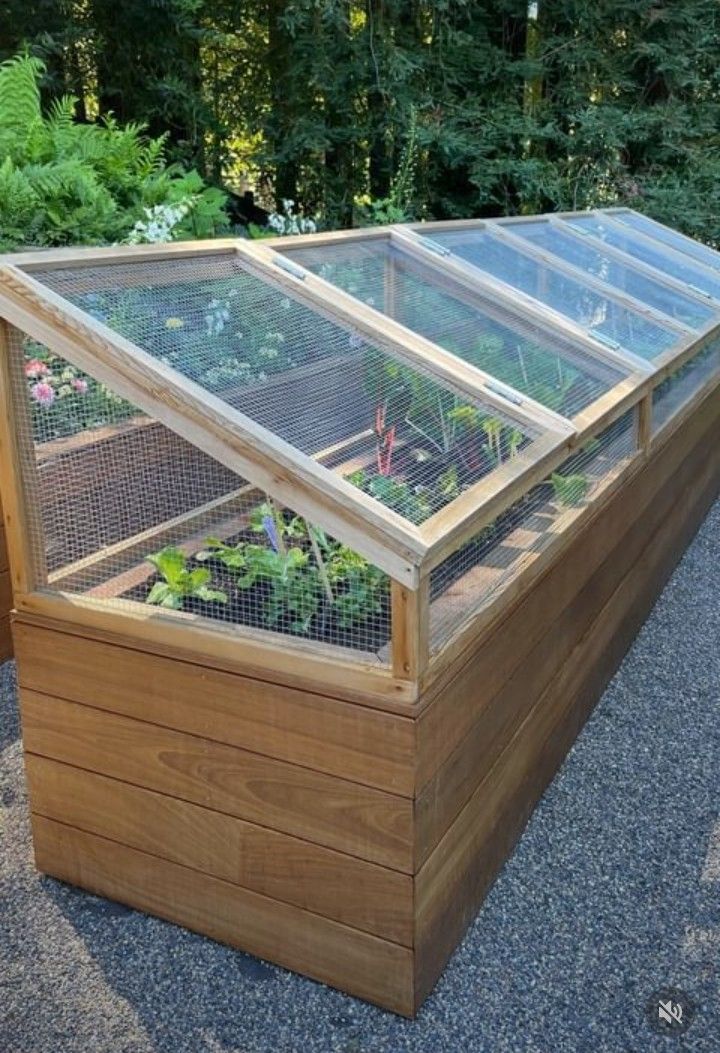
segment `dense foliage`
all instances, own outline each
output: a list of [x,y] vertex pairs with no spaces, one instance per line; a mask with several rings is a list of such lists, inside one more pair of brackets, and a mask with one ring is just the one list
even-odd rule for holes
[[[40,60],[26,56],[8,60],[0,66],[0,251],[26,245],[54,245],[111,242],[121,240],[158,240],[166,230],[168,237],[210,236],[224,225],[223,194],[215,188],[206,188],[197,172],[184,172],[176,165],[167,165],[164,156],[164,137],[146,139],[137,123],[120,127],[111,116],[98,123],[82,123],[75,121],[73,97],[63,96],[50,101],[46,115],[42,111],[39,84],[44,68]],[[171,223],[163,225],[169,213]]]
[[146,122],[152,135],[168,132],[171,156],[197,167],[206,179],[254,188],[268,207],[288,197],[329,226],[406,215],[458,216],[628,203],[711,241],[720,242],[719,86],[718,81],[719,7],[715,0],[539,0],[250,0],[161,0],[112,4],[107,0],[6,0],[0,7],[0,58],[26,44],[47,62],[46,98],[72,92],[80,120],[113,113],[118,120]]

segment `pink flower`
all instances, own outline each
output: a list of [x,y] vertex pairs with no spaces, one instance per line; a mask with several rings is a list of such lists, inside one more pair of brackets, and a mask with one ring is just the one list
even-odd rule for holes
[[50,369],[43,363],[37,359],[33,359],[25,363],[25,375],[29,378],[33,379],[48,375],[50,373]]
[[74,390],[78,393],[82,395],[86,394],[88,389],[88,385],[87,381],[81,378],[75,378],[71,380],[71,385]]
[[39,382],[32,386],[31,391],[32,398],[40,405],[46,408],[51,406],[55,399],[55,392],[49,383]]

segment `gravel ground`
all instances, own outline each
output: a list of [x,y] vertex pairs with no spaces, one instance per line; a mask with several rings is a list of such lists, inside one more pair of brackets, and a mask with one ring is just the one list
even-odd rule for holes
[[[38,876],[32,869],[11,664],[0,672],[0,1053],[374,1053],[410,1050],[419,1053],[660,1053],[677,1049],[717,1053],[720,1043],[720,502],[711,513],[502,872],[483,909],[416,1022],[408,1022],[182,930]],[[667,985],[682,989],[697,1003],[697,1016],[684,1036],[655,1035],[643,1009],[652,992]]]

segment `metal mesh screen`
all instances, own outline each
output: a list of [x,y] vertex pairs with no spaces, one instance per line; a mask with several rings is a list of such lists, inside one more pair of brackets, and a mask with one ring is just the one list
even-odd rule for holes
[[603,362],[581,354],[560,339],[552,340],[531,322],[523,323],[485,300],[481,292],[463,294],[456,285],[424,267],[413,258],[393,247],[389,241],[377,238],[348,244],[308,246],[288,251],[294,260],[371,306],[554,411],[572,417],[621,380],[625,373]]
[[675,416],[713,377],[720,378],[720,338],[710,342],[653,390],[653,404],[652,425],[653,433],[657,432]]
[[[36,277],[116,331],[308,455],[318,459],[385,506],[418,525],[537,437],[480,401],[472,400],[315,312],[249,272],[243,262],[233,255],[163,261],[159,266],[140,263],[38,273]],[[569,388],[578,378],[570,372],[561,382]]]
[[570,457],[547,479],[536,486],[431,572],[430,587],[430,630],[431,652],[435,653],[473,616],[488,605],[515,576],[535,561],[606,487],[635,453],[636,443],[633,412],[629,412]]
[[13,331],[10,348],[22,456],[21,472],[34,516],[30,540],[38,566],[47,566],[49,588],[92,597],[120,610],[132,603],[160,607],[182,618],[192,615],[233,626],[243,626],[374,654],[387,645],[390,633],[389,580],[380,570],[288,509],[279,505],[186,441],[114,395],[112,391],[41,346]]

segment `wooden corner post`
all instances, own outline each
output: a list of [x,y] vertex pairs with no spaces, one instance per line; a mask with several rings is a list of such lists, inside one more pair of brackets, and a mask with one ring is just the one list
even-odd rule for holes
[[651,391],[641,400],[637,404],[635,410],[635,434],[636,444],[639,451],[646,453],[648,449],[652,436],[653,395]]
[[[43,551],[39,504],[35,497],[37,490],[37,476],[32,443],[32,423],[22,373],[12,363],[13,350],[10,325],[0,315],[0,490],[2,496],[6,535],[13,592],[15,596],[26,594],[47,583],[47,568],[44,560],[39,558],[39,549]],[[30,448],[23,449],[23,443]]]
[[421,577],[418,589],[412,590],[394,579],[391,585],[392,651],[392,674],[399,679],[416,681],[420,679],[429,661],[429,575]]

